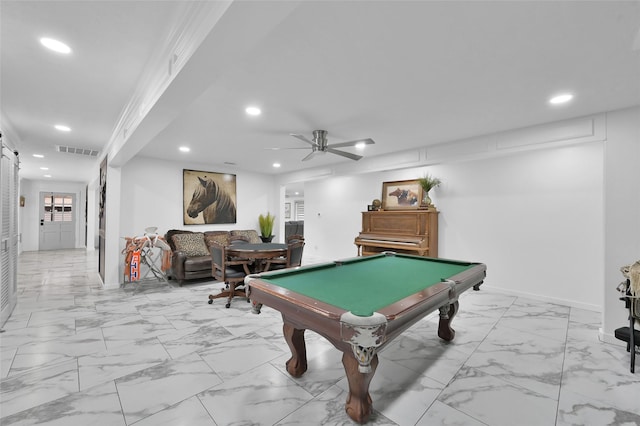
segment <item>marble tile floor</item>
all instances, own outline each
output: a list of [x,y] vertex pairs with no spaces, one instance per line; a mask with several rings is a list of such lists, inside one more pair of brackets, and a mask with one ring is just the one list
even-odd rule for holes
[[[0,425],[137,425],[353,425],[344,411],[347,386],[339,352],[318,335],[307,331],[309,369],[301,379],[290,378],[283,367],[290,353],[283,337],[279,313],[265,307],[260,315],[251,314],[249,304],[239,298],[226,310],[222,298],[207,305],[207,295],[220,289],[222,284],[204,281],[181,286],[150,281],[117,289],[102,289],[97,276],[97,254],[80,250],[25,253],[19,257],[18,304],[0,335]],[[375,411],[370,425],[564,426],[569,425],[640,425],[640,373],[629,373],[629,356],[624,347],[598,342],[599,313],[500,294],[484,289],[462,295],[459,314],[452,322],[458,334],[452,343],[441,342],[436,334],[437,316],[430,315],[392,342],[380,353],[380,363],[370,388]]]

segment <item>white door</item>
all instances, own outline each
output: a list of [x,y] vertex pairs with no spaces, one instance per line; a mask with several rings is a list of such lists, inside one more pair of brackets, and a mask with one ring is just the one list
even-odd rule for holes
[[40,192],[40,221],[39,250],[49,250],[75,248],[75,194],[59,194]]

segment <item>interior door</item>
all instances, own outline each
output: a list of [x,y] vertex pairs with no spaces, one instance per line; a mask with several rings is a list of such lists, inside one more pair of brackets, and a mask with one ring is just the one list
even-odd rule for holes
[[61,194],[40,192],[40,217],[39,250],[50,250],[75,248],[75,219],[76,215],[75,210],[75,194]]

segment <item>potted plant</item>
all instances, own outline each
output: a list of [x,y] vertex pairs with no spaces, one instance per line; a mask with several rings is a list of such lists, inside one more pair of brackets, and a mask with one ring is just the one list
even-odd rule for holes
[[261,238],[263,242],[271,242],[274,236],[272,234],[275,217],[268,212],[266,216],[262,214],[259,215],[259,223],[261,234]]
[[428,174],[418,179],[419,183],[423,190],[422,199],[420,207],[423,208],[428,208],[433,207],[432,201],[428,193],[431,189],[441,184],[441,180],[439,178],[433,177]]

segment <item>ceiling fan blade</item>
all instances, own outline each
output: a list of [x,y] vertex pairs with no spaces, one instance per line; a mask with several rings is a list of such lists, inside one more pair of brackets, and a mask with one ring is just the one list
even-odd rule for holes
[[317,146],[317,143],[314,142],[308,139],[304,136],[300,134],[295,134],[291,133],[290,136],[292,136],[296,138],[313,146]]
[[332,147],[327,147],[326,150],[328,152],[342,156],[356,161],[361,159],[363,157],[362,156],[331,148]]
[[367,145],[374,144],[376,143],[370,138],[365,138],[367,139],[362,139],[345,142],[327,145],[332,148],[341,147],[345,147],[354,146],[360,143]]
[[324,152],[320,151],[313,150],[312,152],[302,159],[302,161],[306,161],[310,160],[316,156],[316,155],[320,154],[324,154]]
[[264,150],[286,150],[299,149],[303,149],[307,150],[310,148],[306,147],[265,147]]

